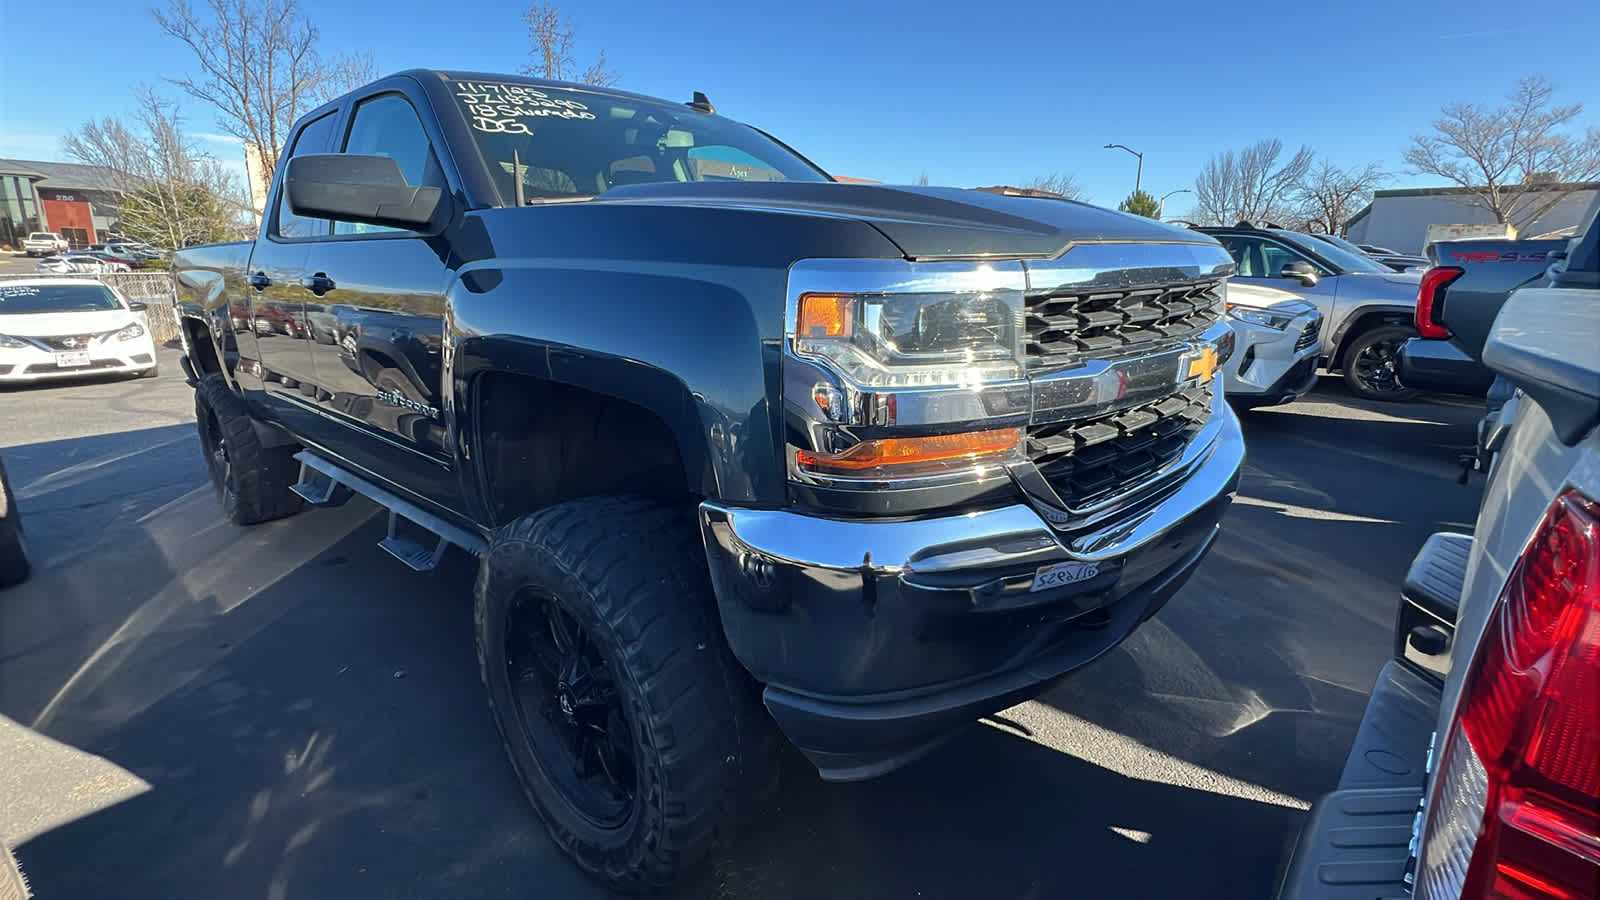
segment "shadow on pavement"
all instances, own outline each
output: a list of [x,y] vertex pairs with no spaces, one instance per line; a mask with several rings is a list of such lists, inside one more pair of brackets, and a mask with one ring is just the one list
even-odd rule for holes
[[[507,767],[478,682],[470,619],[472,560],[456,555],[437,573],[415,576],[374,547],[384,528],[364,500],[245,530],[221,522],[188,426],[6,449],[44,570],[0,603],[0,715],[117,765],[149,788],[30,832],[19,851],[42,897],[604,897],[551,846]],[[872,783],[828,785],[791,752],[780,802],[671,894],[681,898],[985,898],[1262,896],[1271,891],[1282,851],[1304,814],[1294,804],[1331,787],[1387,644],[1398,580],[1416,547],[1438,522],[1418,520],[1417,508],[1470,522],[1478,494],[1452,484],[1449,466],[1428,463],[1433,446],[1457,440],[1457,424],[1404,425],[1418,452],[1354,471],[1349,453],[1375,453],[1397,433],[1304,414],[1291,425],[1274,410],[1246,422],[1253,453],[1219,545],[1188,587],[1120,649],[1019,711],[1034,737],[980,725],[923,762]]]

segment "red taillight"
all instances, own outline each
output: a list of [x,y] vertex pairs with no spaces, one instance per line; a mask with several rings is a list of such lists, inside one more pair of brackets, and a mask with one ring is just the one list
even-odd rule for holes
[[1462,697],[1445,748],[1421,841],[1417,897],[1593,898],[1600,889],[1600,505],[1576,492],[1566,492],[1552,506],[1508,579],[1466,676]]
[[1437,321],[1444,289],[1464,273],[1464,269],[1457,267],[1437,266],[1427,270],[1421,279],[1415,313],[1415,324],[1419,336],[1426,339],[1445,339],[1450,337],[1450,331]]

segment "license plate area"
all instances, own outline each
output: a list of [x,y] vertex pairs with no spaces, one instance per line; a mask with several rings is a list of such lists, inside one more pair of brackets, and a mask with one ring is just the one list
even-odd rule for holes
[[59,368],[79,368],[91,366],[90,354],[86,351],[66,351],[54,353],[55,365]]
[[1114,562],[1099,561],[1093,562],[1081,562],[1071,561],[1040,567],[1035,571],[1029,591],[1035,592],[1084,583],[1092,580],[1115,566]]

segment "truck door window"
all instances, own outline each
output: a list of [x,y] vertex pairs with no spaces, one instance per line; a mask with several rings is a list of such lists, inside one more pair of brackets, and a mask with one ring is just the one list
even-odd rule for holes
[[[327,153],[332,151],[334,132],[337,121],[337,112],[330,112],[308,123],[298,134],[290,151],[289,156]],[[296,216],[290,209],[286,192],[282,192],[279,203],[275,234],[282,237],[301,238],[327,235],[330,223],[325,219]]]
[[[418,114],[405,96],[390,93],[364,101],[357,106],[343,148],[344,153],[383,156],[396,160],[408,183],[414,186],[429,184],[442,186],[444,181],[440,168]],[[396,232],[403,229],[357,223],[335,221],[333,231],[339,235],[349,235]]]

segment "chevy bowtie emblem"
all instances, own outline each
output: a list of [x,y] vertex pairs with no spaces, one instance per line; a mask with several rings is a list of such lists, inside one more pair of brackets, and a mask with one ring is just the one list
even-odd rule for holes
[[78,344],[78,339],[70,337],[62,341],[63,346],[70,348],[75,348]]
[[1215,348],[1208,346],[1199,351],[1198,357],[1190,360],[1187,370],[1186,378],[1197,378],[1203,383],[1208,382],[1212,379],[1219,364],[1218,354]]

